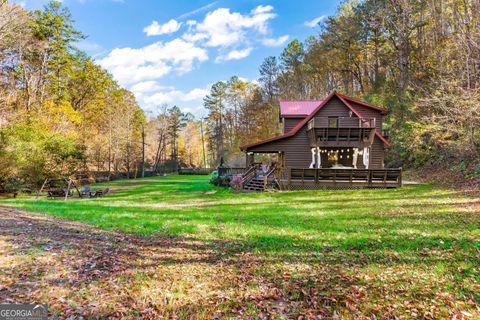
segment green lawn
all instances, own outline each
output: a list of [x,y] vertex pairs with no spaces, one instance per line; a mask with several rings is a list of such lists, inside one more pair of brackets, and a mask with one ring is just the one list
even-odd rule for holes
[[[281,313],[275,304],[268,308],[244,297],[246,303],[220,302],[222,314],[228,316],[255,314],[276,310],[276,316],[309,316],[307,312],[329,316],[336,314],[349,318],[376,316],[396,316],[436,318],[458,315],[469,318],[479,316],[480,290],[480,199],[454,190],[428,185],[414,186],[384,190],[334,190],[263,193],[233,193],[228,190],[211,186],[206,176],[169,176],[107,183],[93,187],[109,186],[113,192],[106,197],[97,199],[39,200],[29,197],[1,200],[0,204],[86,223],[104,229],[149,237],[175,239],[205,244],[219,257],[237,263],[248,255],[255,261],[248,288],[261,291],[262,285],[278,288],[278,295],[287,307]],[[210,317],[216,313],[200,304],[194,312]],[[175,314],[180,309],[171,309],[171,314]]]

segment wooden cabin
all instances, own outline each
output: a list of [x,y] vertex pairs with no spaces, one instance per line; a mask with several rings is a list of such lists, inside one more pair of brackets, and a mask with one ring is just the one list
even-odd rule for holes
[[[383,118],[389,110],[332,91],[324,100],[307,100],[281,101],[279,119],[283,126],[283,133],[275,137],[242,146],[241,150],[246,153],[246,171],[243,176],[245,189],[262,190],[270,185],[282,189],[350,188],[365,187],[395,187],[401,185],[401,169],[384,169],[385,150],[389,148],[388,135],[382,129]],[[257,154],[272,154],[276,160],[268,166],[254,162]]]

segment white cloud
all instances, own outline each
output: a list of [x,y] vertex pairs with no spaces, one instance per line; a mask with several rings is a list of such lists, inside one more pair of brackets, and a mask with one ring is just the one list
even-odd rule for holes
[[209,38],[208,37],[208,35],[204,33],[187,33],[182,35],[182,38],[187,41],[191,42],[195,42]]
[[260,5],[253,10],[251,11],[255,14],[260,14],[268,12],[273,11],[273,6],[269,5],[263,6],[264,5]]
[[99,64],[110,71],[113,75],[121,84],[125,85],[143,81],[158,79],[172,71],[176,71],[180,73],[190,72],[193,68],[193,63],[196,61],[202,62],[208,60],[208,55],[205,49],[197,47],[192,43],[178,38],[165,43],[161,42],[156,42],[152,44],[138,49],[130,48],[117,48],[113,50],[104,58],[99,61]]
[[318,17],[317,17],[309,21],[305,21],[304,24],[306,26],[312,28],[317,27],[319,24],[327,19],[327,16],[323,15]]
[[143,29],[143,30],[147,35],[148,36],[153,36],[173,33],[179,30],[182,24],[182,23],[175,20],[176,19],[172,19],[170,20],[164,24],[160,24],[156,21],[155,20],[148,26]]
[[191,101],[199,99],[203,99],[210,91],[206,89],[195,88],[184,95],[183,99],[185,100],[183,101]]
[[215,62],[219,63],[224,61],[235,60],[239,60],[245,58],[251,54],[252,48],[245,48],[247,49],[239,50],[233,50],[229,52],[225,55],[218,56],[215,61]]
[[142,93],[139,96],[137,93],[137,98],[141,98],[140,99],[146,109],[152,109],[163,104],[170,104],[184,102],[189,102],[197,100],[200,100],[210,92],[206,89],[196,88],[187,92],[179,91],[181,90],[172,89],[165,91],[158,90],[158,91],[150,95],[146,95]]
[[246,43],[248,39],[247,34],[249,32],[255,31],[261,34],[265,34],[269,32],[268,25],[268,21],[276,17],[272,6],[264,6],[260,5],[254,9],[248,14],[243,15],[237,12],[232,12],[227,8],[220,8],[208,13],[202,22],[190,23],[190,29],[189,33],[183,35],[184,39],[188,39],[191,41],[202,41],[204,45],[211,47],[227,47],[237,45],[240,43]]
[[158,62],[158,63],[150,65],[137,66],[133,65],[129,66],[122,65],[114,67],[111,71],[114,76],[120,83],[124,85],[134,83],[140,81],[155,79],[159,78],[169,73],[173,68],[162,62]]
[[162,89],[162,86],[156,81],[142,81],[144,82],[139,82],[134,85],[130,88],[130,90],[136,93],[146,93]]
[[[168,34],[176,32],[182,28],[186,29],[181,36],[169,41],[159,41],[137,48],[126,47],[113,49],[97,63],[108,70],[120,84],[133,92],[143,109],[155,112],[160,104],[177,104],[184,110],[196,110],[197,115],[204,113],[202,100],[209,92],[209,86],[187,90],[181,90],[175,87],[162,85],[159,80],[166,76],[172,74],[177,76],[192,71],[196,64],[209,60],[209,51],[216,50],[217,57],[214,61],[218,63],[233,60],[238,60],[248,57],[256,44],[271,46],[281,45],[289,39],[288,35],[284,35],[277,38],[272,37],[269,27],[269,21],[276,17],[273,6],[267,5],[259,5],[249,12],[244,13],[234,12],[227,8],[219,8],[209,12],[200,20],[189,20],[181,22],[177,19],[172,19],[162,24],[155,20],[143,30],[148,36]],[[211,4],[183,15],[185,17],[198,13],[218,3],[213,1]]]
[[288,35],[284,35],[277,38],[266,38],[262,40],[262,44],[266,46],[274,47],[275,46],[279,46],[283,45],[287,40],[288,42],[289,37]]

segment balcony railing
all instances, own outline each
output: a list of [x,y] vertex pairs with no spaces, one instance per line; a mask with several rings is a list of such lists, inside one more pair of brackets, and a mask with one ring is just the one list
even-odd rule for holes
[[315,117],[308,122],[308,129],[321,128],[329,128],[333,129],[338,128],[375,128],[376,124],[376,118],[368,118],[346,117],[340,117],[336,118],[328,117]]

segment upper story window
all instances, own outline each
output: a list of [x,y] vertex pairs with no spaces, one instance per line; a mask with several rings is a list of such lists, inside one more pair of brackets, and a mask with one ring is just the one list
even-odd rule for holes
[[338,128],[338,117],[329,117],[328,120],[328,127],[331,128]]

